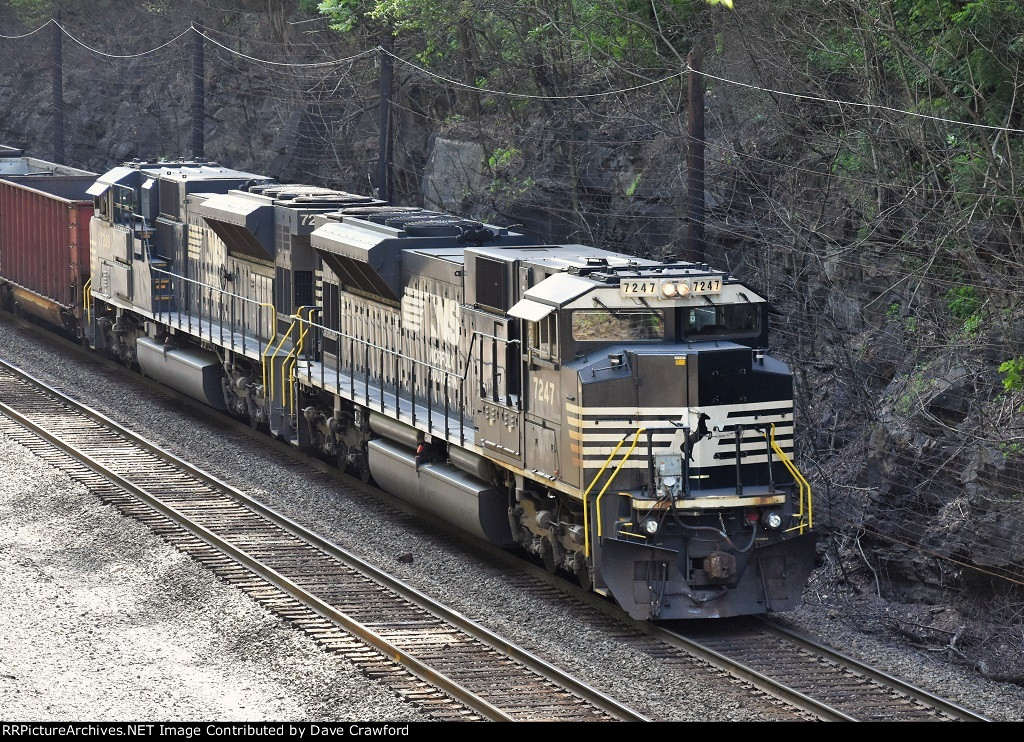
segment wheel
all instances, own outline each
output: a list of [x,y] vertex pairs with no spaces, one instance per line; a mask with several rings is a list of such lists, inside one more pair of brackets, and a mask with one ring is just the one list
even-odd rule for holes
[[336,449],[335,463],[338,469],[343,472],[347,471],[348,467],[349,447],[343,443],[338,443]]
[[584,563],[576,568],[575,573],[580,585],[584,590],[589,591],[592,589],[593,585],[592,575],[588,566]]
[[253,430],[259,430],[259,406],[250,400],[248,400],[246,405],[248,421],[250,426]]
[[358,456],[353,464],[354,472],[362,482],[367,485],[373,485],[375,484],[369,467],[367,455],[365,452]]
[[552,574],[556,574],[558,570],[558,564],[554,553],[549,544],[548,546],[542,550],[541,559],[546,570]]

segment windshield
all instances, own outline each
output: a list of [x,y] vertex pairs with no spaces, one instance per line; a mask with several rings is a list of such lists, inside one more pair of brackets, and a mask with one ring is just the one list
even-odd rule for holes
[[600,341],[607,342],[661,340],[664,335],[664,314],[663,310],[593,309],[572,311],[572,338],[577,341]]
[[759,333],[760,310],[757,304],[744,303],[713,306],[695,307],[684,311],[683,333],[687,336],[728,335],[753,335]]

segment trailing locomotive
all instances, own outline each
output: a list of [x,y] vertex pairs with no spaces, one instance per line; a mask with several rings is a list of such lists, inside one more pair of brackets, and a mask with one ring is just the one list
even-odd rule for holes
[[613,598],[636,619],[708,618],[783,611],[795,608],[816,558],[810,487],[793,464],[793,383],[786,365],[766,354],[768,302],[745,284],[704,264],[645,260],[584,245],[547,245],[505,228],[320,187],[276,183],[270,178],[202,162],[132,162],[102,175],[87,189],[95,204],[90,226],[90,264],[80,312],[83,337],[94,348],[114,355],[153,378],[377,482],[382,488],[492,543],[533,553],[550,570],[573,573],[583,586]]

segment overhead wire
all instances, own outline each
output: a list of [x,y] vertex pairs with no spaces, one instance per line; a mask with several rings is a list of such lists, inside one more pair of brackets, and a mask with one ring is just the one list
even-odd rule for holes
[[71,33],[65,26],[54,19],[49,20],[29,33],[13,36],[0,34],[0,38],[15,40],[37,33],[52,23],[58,26],[71,40],[99,56],[115,59],[130,59],[148,55],[173,43],[193,31],[230,54],[257,64],[294,68],[312,68],[338,65],[376,54],[388,55],[395,61],[426,76],[456,88],[517,99],[542,100],[577,100],[603,98],[637,91],[659,85],[692,73],[722,83],[779,96],[834,105],[885,111],[911,117],[930,120],[947,124],[1011,134],[1024,134],[1024,129],[965,121],[878,104],[852,101],[781,90],[736,80],[685,65],[679,71],[632,86],[591,93],[556,95],[538,95],[474,85],[456,80],[434,72],[378,45],[344,58],[315,62],[282,62],[254,57],[225,45],[192,22],[188,28],[162,44],[147,50],[131,54],[115,54],[103,51],[86,43]]

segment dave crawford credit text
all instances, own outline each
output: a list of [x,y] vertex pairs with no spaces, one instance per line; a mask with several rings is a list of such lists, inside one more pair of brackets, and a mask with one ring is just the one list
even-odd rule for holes
[[257,723],[164,724],[158,723],[114,724],[92,723],[2,723],[0,727],[0,736],[7,737],[30,736],[65,737],[132,737],[155,736],[191,739],[205,735],[213,737],[264,737],[302,739],[314,738],[321,739],[344,736],[353,737],[386,737],[409,736],[410,728],[408,724],[401,725],[382,723],[350,723],[328,724],[306,723],[299,724],[287,723],[261,724]]

